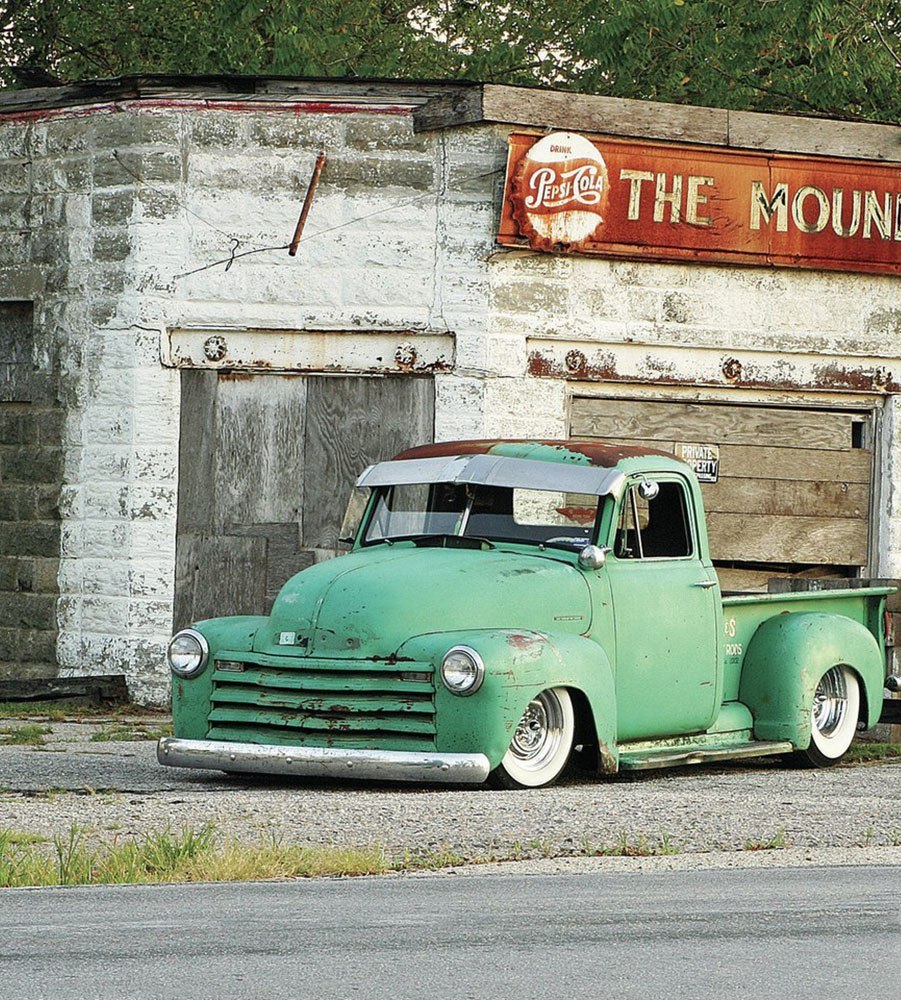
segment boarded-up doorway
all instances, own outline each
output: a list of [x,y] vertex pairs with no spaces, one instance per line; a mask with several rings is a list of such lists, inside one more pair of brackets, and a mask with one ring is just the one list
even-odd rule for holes
[[868,565],[871,502],[873,415],[868,411],[614,398],[574,398],[571,431],[574,437],[606,438],[674,452],[680,444],[709,445],[717,460],[712,470],[717,481],[702,484],[712,554],[724,589],[765,589],[767,579],[777,575],[854,576]]
[[339,530],[352,485],[362,468],[415,444],[434,440],[434,389],[431,377],[346,377],[224,373],[204,370],[184,370],[181,374],[181,413],[174,625],[179,628],[204,618],[223,615],[266,613],[286,578],[337,550]]

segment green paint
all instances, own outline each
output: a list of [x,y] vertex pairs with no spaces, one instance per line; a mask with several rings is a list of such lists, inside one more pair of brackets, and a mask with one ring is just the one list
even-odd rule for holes
[[[709,555],[700,489],[688,467],[665,456],[643,455],[618,461],[626,483],[619,496],[604,496],[590,541],[613,550],[600,570],[582,569],[576,548],[492,536],[489,545],[454,537],[425,545],[409,539],[361,545],[362,531],[351,554],[305,569],[285,584],[268,617],[221,618],[197,624],[210,644],[212,663],[194,680],[173,679],[174,732],[177,737],[298,746],[484,753],[493,767],[499,763],[530,700],[549,687],[569,688],[580,719],[579,740],[597,747],[598,770],[616,771],[621,751],[625,763],[680,749],[753,750],[754,741],[776,741],[802,749],[809,741],[812,697],[822,673],[839,662],[851,665],[861,680],[866,724],[874,724],[881,707],[885,654],[879,629],[886,588],[722,599]],[[683,550],[653,552],[653,522],[642,527],[649,557],[631,559],[622,508],[632,503],[629,490],[647,478],[682,491]],[[464,698],[447,691],[438,674],[443,656],[454,645],[472,646],[485,662],[485,679],[477,692]],[[490,453],[533,461],[588,465],[589,457],[562,444],[499,442]],[[377,507],[373,499],[362,530]]]

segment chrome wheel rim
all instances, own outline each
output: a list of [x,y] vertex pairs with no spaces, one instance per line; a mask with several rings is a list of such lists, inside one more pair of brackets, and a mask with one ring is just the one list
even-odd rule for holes
[[541,770],[559,751],[564,735],[565,718],[561,704],[557,698],[548,692],[544,692],[530,703],[517,726],[510,745],[509,751],[523,769],[533,771]]
[[840,668],[834,667],[822,677],[817,687],[813,702],[812,717],[814,728],[825,737],[830,737],[840,728],[846,716],[848,704],[848,693],[844,673]]

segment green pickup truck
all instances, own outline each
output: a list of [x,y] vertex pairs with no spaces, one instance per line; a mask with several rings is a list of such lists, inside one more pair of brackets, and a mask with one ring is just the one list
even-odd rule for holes
[[507,789],[550,785],[574,759],[598,774],[781,753],[806,766],[828,766],[843,758],[858,727],[872,727],[883,713],[884,686],[898,687],[898,676],[886,677],[883,587],[771,595],[722,596],[709,553],[700,488],[691,468],[666,454],[632,447],[572,441],[464,441],[419,447],[363,471],[355,491],[361,510],[350,553],[304,570],[286,582],[268,616],[225,617],[201,622],[174,635],[167,653],[173,676],[174,735],[160,740],[157,758],[165,765],[245,772],[450,783],[490,783]]

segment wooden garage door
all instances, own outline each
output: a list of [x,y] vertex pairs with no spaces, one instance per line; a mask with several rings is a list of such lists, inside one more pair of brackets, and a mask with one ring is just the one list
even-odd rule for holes
[[338,550],[338,534],[352,486],[361,469],[413,445],[434,440],[434,390],[431,378],[397,377],[372,378],[229,373],[185,369],[181,374],[181,413],[174,625],[178,628],[214,615],[267,613],[286,578]]
[[572,405],[572,436],[608,439],[674,451],[678,444],[716,444],[720,455],[716,482],[702,484],[713,558],[719,566],[745,572],[728,576],[730,585],[752,586],[755,569],[762,585],[773,572],[818,575],[850,575],[867,564],[872,466],[871,415],[865,412],[632,399],[575,398]]

